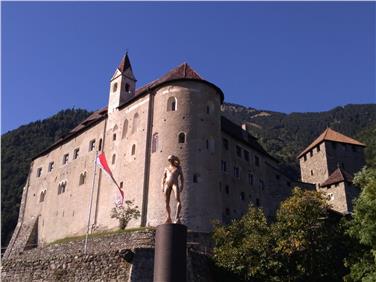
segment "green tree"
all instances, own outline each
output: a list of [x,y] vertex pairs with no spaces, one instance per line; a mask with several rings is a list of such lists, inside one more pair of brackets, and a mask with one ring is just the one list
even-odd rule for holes
[[268,224],[261,209],[251,207],[241,219],[233,221],[230,225],[226,226],[217,225],[214,230],[214,259],[219,266],[239,275],[245,281],[341,281],[343,276],[346,272],[343,261],[347,254],[347,250],[351,242],[345,235],[340,215],[331,211],[322,193],[314,191],[308,191],[295,188],[291,197],[284,201],[278,210],[275,222]]
[[134,205],[134,201],[132,200],[126,200],[125,202],[125,206],[121,204],[117,203],[116,203],[114,208],[112,208],[111,213],[111,218],[115,218],[119,220],[119,226],[121,229],[125,229],[130,221],[133,219],[138,219],[140,216],[140,212],[137,205],[135,207]]
[[355,202],[353,217],[352,221],[349,224],[348,234],[359,241],[362,247],[352,253],[352,255],[347,259],[347,263],[350,267],[350,273],[346,278],[347,281],[361,281],[365,282],[372,281],[376,281],[376,168],[364,168],[354,179],[354,184],[362,189],[360,196]]
[[271,259],[272,255],[272,248],[273,244],[270,229],[262,210],[254,207],[250,207],[247,213],[241,219],[233,221],[229,226],[222,226],[217,223],[214,229],[213,237],[215,245],[214,252],[214,259],[218,266],[224,268],[237,275],[244,280],[261,281],[267,281],[271,272],[273,272],[274,263]]

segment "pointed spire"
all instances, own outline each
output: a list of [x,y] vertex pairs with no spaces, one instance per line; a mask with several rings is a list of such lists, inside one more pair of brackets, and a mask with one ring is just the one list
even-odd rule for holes
[[127,77],[131,79],[136,80],[136,79],[134,76],[132,68],[128,54],[128,50],[121,60],[119,64],[118,69],[121,73],[126,75]]

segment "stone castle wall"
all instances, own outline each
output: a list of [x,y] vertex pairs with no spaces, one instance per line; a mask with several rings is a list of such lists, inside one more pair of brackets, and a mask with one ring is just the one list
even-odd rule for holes
[[[64,243],[53,244],[23,252],[2,262],[1,281],[8,281],[127,281],[148,282],[153,280],[154,251],[154,238],[155,234],[153,230],[128,233],[115,234],[89,239],[87,255],[83,253],[84,240],[75,240]],[[188,281],[212,281],[208,269],[204,253],[210,250],[210,239],[208,234],[192,233],[188,232],[188,260],[187,275]],[[124,259],[122,256],[129,249],[133,254],[133,259]]]

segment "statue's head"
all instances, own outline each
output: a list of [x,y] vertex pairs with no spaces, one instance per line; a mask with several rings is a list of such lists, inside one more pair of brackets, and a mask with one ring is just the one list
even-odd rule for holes
[[180,165],[180,161],[178,157],[174,155],[169,155],[168,158],[167,158],[170,163],[175,166],[179,166]]

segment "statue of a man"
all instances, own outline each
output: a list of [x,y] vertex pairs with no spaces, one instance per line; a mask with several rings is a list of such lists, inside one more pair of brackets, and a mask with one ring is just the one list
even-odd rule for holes
[[[172,223],[171,216],[171,210],[169,202],[170,202],[171,190],[175,191],[174,192],[175,198],[177,202],[176,211],[175,223],[180,223],[180,216],[181,206],[180,193],[182,192],[184,183],[184,179],[181,166],[180,167],[180,162],[179,158],[171,154],[168,158],[169,166],[165,168],[163,175],[162,182],[162,190],[165,196],[166,208],[168,216],[166,222],[167,223]],[[180,176],[180,187],[178,180]]]

